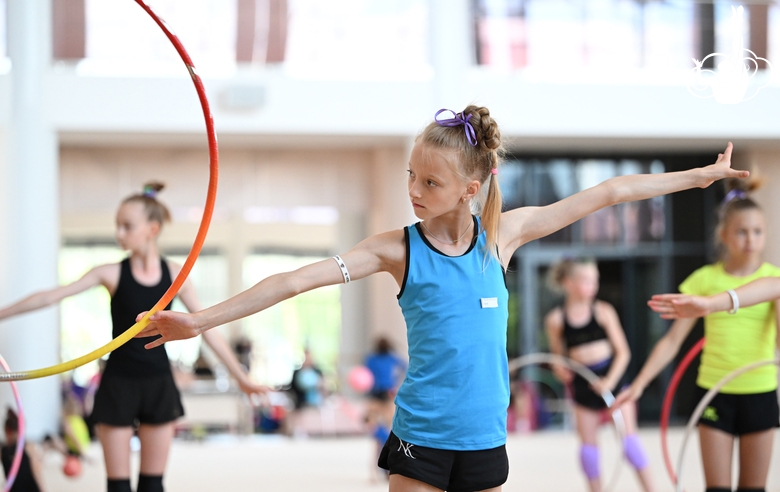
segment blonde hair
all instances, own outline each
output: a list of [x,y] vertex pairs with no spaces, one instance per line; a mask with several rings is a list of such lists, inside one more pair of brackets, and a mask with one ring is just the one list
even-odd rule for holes
[[135,194],[123,199],[122,204],[137,202],[142,204],[148,221],[152,222],[156,222],[162,227],[164,223],[171,221],[171,215],[167,207],[156,198],[157,194],[166,186],[162,183],[158,182],[149,182],[144,185],[143,192]]
[[580,266],[587,265],[597,266],[597,262],[592,258],[565,258],[552,266],[548,271],[547,282],[549,287],[554,291],[560,293],[564,292],[563,284],[566,279],[571,276],[576,268]]
[[733,215],[738,212],[754,209],[763,212],[761,208],[748,194],[760,188],[763,184],[763,179],[758,177],[751,177],[747,179],[732,178],[725,180],[724,184],[726,192],[726,195],[718,210],[718,222],[715,229],[714,239],[719,259],[723,259],[725,253],[723,245],[721,242],[721,236],[726,225]]
[[417,141],[442,149],[457,151],[457,172],[466,180],[478,180],[483,187],[486,181],[490,180],[486,192],[482,191],[476,198],[476,202],[472,204],[475,211],[481,218],[481,226],[487,236],[486,251],[497,258],[498,233],[500,217],[502,210],[502,198],[495,171],[502,160],[504,151],[498,126],[487,108],[469,105],[460,113],[464,119],[470,116],[468,123],[474,128],[477,144],[473,145],[469,142],[463,126],[442,126],[434,120],[417,136]]

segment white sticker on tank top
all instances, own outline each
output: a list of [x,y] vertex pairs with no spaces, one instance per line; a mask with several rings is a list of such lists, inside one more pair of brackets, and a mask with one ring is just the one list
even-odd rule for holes
[[491,297],[493,298],[481,298],[481,306],[483,309],[486,308],[497,308],[498,306],[498,301],[496,297]]

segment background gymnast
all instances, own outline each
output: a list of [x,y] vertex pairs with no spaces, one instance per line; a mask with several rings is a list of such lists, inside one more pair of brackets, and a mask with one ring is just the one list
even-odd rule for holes
[[[763,367],[742,375],[725,385],[699,419],[698,425],[701,454],[707,492],[732,491],[732,461],[735,438],[739,440],[739,461],[738,492],[756,492],[765,490],[774,438],[773,429],[778,426],[777,369],[774,365]],[[727,192],[719,211],[719,220],[715,235],[720,251],[720,261],[694,271],[679,287],[681,293],[704,296],[736,288],[759,278],[780,276],[780,268],[762,261],[765,239],[766,222],[761,209],[747,194],[758,184],[754,181],[727,180]],[[773,303],[764,302],[730,315],[725,313],[703,313],[705,340],[697,380],[697,401],[730,372],[752,362],[773,359],[776,344],[778,311]],[[616,406],[641,398],[643,390],[674,357],[698,318],[687,317],[675,320],[668,332],[658,343],[633,383],[617,397]]]
[[[599,288],[599,271],[595,261],[587,259],[565,259],[552,267],[548,283],[557,291],[565,294],[563,303],[549,312],[545,318],[545,326],[551,353],[566,356],[586,366],[600,378],[598,383],[591,386],[585,378],[558,365],[553,365],[553,372],[563,382],[572,386],[577,433],[581,441],[580,462],[591,492],[598,492],[602,489],[597,436],[607,407],[602,395],[606,391],[613,392],[618,387],[630,360],[631,354],[617,313],[612,305],[596,298]],[[626,434],[623,438],[624,455],[636,471],[643,490],[647,492],[654,490],[648,458],[636,432],[636,409],[632,403],[620,407],[624,422]]]
[[713,165],[681,172],[617,177],[545,207],[526,207],[501,213],[501,197],[497,177],[502,148],[499,127],[485,107],[470,106],[457,115],[442,109],[417,137],[409,160],[408,195],[420,223],[367,238],[343,256],[317,262],[294,271],[271,276],[229,300],[197,313],[157,312],[140,336],[162,336],[146,346],[152,348],[171,340],[193,337],[219,325],[248,316],[298,294],[319,287],[357,280],[382,272],[390,273],[399,287],[398,299],[407,325],[409,368],[396,397],[397,407],[390,436],[380,458],[380,466],[390,470],[390,492],[451,491],[500,491],[509,471],[505,445],[509,389],[506,341],[508,295],[504,276],[506,264],[520,245],[547,235],[603,207],[695,187],[704,187],[721,178],[748,174],[730,168],[731,144]]
[[[174,432],[174,423],[184,412],[165,349],[145,350],[143,340],[133,339],[110,353],[95,399],[92,417],[103,451],[107,477],[107,492],[130,492],[130,441],[136,431],[141,443],[138,492],[163,492],[163,477]],[[155,197],[164,185],[149,182],[141,193],[130,196],[122,201],[116,216],[116,239],[120,247],[130,254],[120,263],[100,265],[90,270],[73,283],[33,294],[0,310],[0,320],[55,304],[65,298],[98,286],[106,288],[111,296],[111,310],[114,338],[135,323],[135,316],[139,310],[150,309],[170,286],[182,267],[161,257],[157,242],[164,223],[170,220],[169,210]],[[263,392],[265,388],[252,382],[242,368],[224,338],[216,331],[204,334],[204,339],[226,365],[242,391],[248,394]],[[193,284],[187,280],[178,295],[189,311],[197,311],[201,308]]]

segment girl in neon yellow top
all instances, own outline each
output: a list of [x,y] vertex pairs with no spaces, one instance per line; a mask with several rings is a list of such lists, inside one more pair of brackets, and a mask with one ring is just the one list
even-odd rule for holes
[[[734,439],[738,437],[740,468],[737,491],[763,491],[767,480],[773,441],[773,429],[778,426],[777,371],[774,366],[767,366],[735,379],[722,388],[699,421],[699,435],[707,492],[731,491],[731,468]],[[716,235],[721,251],[721,261],[698,269],[680,285],[680,292],[705,296],[736,288],[759,278],[780,276],[780,269],[761,260],[765,242],[765,218],[757,204],[746,195],[755,185],[748,182],[732,181],[726,185],[731,188],[726,197],[720,211]],[[773,358],[777,334],[777,310],[773,303],[764,303],[740,310],[734,317],[722,312],[705,316],[705,343],[697,381],[699,398],[728,373],[749,363]],[[616,406],[639,398],[647,385],[674,357],[695,323],[696,317],[678,318],[667,334],[659,341],[634,382],[617,397]]]
[[[767,301],[741,310],[735,315],[730,315],[725,312],[717,312],[705,316],[705,342],[698,374],[697,385],[709,390],[731,371],[756,361],[773,359],[777,328],[774,305]],[[705,296],[734,289],[759,278],[780,276],[780,268],[765,262],[753,273],[745,276],[732,276],[724,267],[724,263],[721,262],[703,267],[691,274],[680,286],[679,291],[685,294]],[[744,374],[728,383],[721,389],[721,393],[740,394],[762,393],[777,390],[777,366],[765,366]]]

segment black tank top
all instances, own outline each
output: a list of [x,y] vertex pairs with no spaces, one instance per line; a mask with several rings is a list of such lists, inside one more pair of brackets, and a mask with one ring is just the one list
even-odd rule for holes
[[[132,275],[129,258],[122,261],[120,265],[121,271],[116,291],[111,300],[111,309],[113,328],[113,337],[117,337],[133,325],[138,314],[152,308],[164,294],[173,282],[166,262],[161,257],[161,280],[156,286],[145,286],[138,283]],[[105,370],[105,374],[138,377],[144,377],[169,374],[171,372],[169,360],[164,345],[150,350],[145,349],[144,345],[153,341],[153,336],[144,338],[133,338],[110,354]],[[170,304],[164,310],[170,310]]]
[[568,349],[573,347],[608,338],[605,331],[597,321],[595,315],[594,308],[591,309],[591,317],[589,322],[585,326],[576,328],[570,325],[567,318],[565,308],[561,306],[563,315],[564,331],[564,336]]
[[[33,475],[30,463],[30,460],[26,452],[23,452],[22,459],[18,473],[10,492],[39,492],[40,490],[36,481]],[[16,450],[16,444],[3,446],[1,451],[2,457],[2,465],[7,477],[11,467]]]

